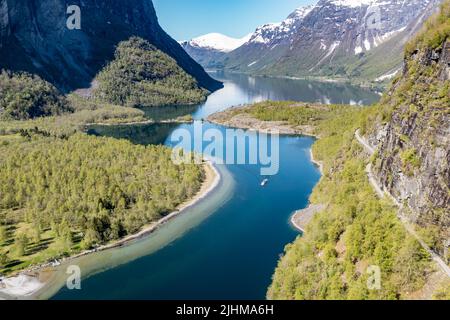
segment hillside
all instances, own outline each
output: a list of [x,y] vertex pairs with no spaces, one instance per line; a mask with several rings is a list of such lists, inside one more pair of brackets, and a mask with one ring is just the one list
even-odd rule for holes
[[24,120],[31,119],[43,116],[59,115],[65,112],[73,111],[71,107],[67,102],[65,98],[54,86],[37,76],[30,75],[25,73],[21,74],[13,74],[3,71],[0,74],[0,120]]
[[[314,152],[318,159],[324,162],[327,173],[315,189],[311,199],[313,203],[327,203],[327,209],[317,215],[307,229],[305,236],[289,246],[275,273],[268,297],[275,299],[299,299],[344,298],[348,299],[397,298],[430,298],[432,294],[426,292],[431,290],[438,299],[440,290],[449,290],[450,284],[447,275],[437,275],[430,266],[426,253],[400,223],[396,215],[403,215],[402,209],[398,212],[388,201],[375,199],[364,170],[364,152],[354,140],[353,133],[359,122],[365,132],[378,142],[376,153],[371,160],[375,167],[376,177],[412,214],[409,221],[424,225],[427,229],[425,233],[420,233],[420,227],[414,224],[419,235],[439,253],[445,252],[443,240],[448,238],[450,205],[449,200],[449,101],[450,97],[448,73],[447,47],[450,34],[450,1],[445,1],[441,14],[429,20],[417,39],[410,43],[406,52],[404,73],[394,82],[393,87],[379,104],[356,115],[351,115],[352,122],[337,119],[332,122],[341,126],[325,125],[335,133],[318,141],[314,148]],[[379,266],[382,272],[382,290],[369,290],[365,284],[369,276],[365,270],[370,265]],[[329,149],[331,141],[333,146],[340,145],[339,149]],[[440,279],[442,288],[434,282],[436,278]],[[406,198],[401,199],[400,194],[407,194]]]
[[381,103],[380,112],[369,119],[365,131],[371,143],[378,151],[374,161],[374,171],[377,178],[403,208],[403,213],[407,219],[418,226],[431,247],[449,262],[450,256],[448,250],[450,245],[450,91],[450,4],[447,0],[441,14],[430,19],[417,38],[408,44],[403,72],[401,76],[393,83],[392,87]]
[[177,65],[176,61],[141,38],[134,37],[129,40],[121,42],[116,49],[115,59],[102,70],[96,78],[98,85],[94,90],[94,96],[105,102],[132,107],[148,107],[173,104],[191,104],[198,103],[206,99],[207,92],[199,87],[195,79],[189,75]]
[[6,69],[14,72],[23,71],[38,75],[65,92],[80,88],[89,88],[94,77],[114,56],[115,48],[119,42],[124,41],[133,36],[141,37],[175,60],[179,66],[196,79],[200,86],[210,91],[214,91],[222,86],[205,72],[202,67],[189,57],[177,42],[164,32],[160,26],[151,0],[138,0],[122,1],[118,0],[84,1],[74,1],[70,4],[79,5],[81,13],[81,29],[69,30],[66,25],[69,16],[66,12],[68,4],[62,0],[18,1],[0,0],[0,69]]

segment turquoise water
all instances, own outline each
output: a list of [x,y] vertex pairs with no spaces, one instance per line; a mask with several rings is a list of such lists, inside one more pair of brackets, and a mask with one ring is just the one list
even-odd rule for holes
[[[84,275],[82,290],[62,289],[54,295],[53,299],[264,299],[278,260],[286,245],[300,235],[289,223],[290,215],[297,209],[306,207],[310,193],[320,177],[319,170],[310,162],[309,149],[314,142],[313,138],[284,136],[280,138],[280,172],[275,176],[271,177],[266,187],[261,187],[260,167],[256,165],[227,165],[218,167],[223,175],[221,185],[212,195],[182,215],[148,238],[126,247],[86,258],[81,264],[92,265]],[[351,103],[369,104],[377,100],[378,96],[370,91],[344,85],[328,84],[280,79],[256,78],[240,75],[213,74],[216,78],[225,81],[225,88],[212,94],[206,102],[196,107],[172,107],[170,117],[192,112],[195,119],[203,119],[212,113],[232,106],[266,99],[316,101],[335,103]],[[180,127],[192,131],[192,125],[161,124],[126,127],[94,127],[89,130],[90,134],[111,136],[128,139],[135,143],[173,145],[168,138],[171,132]],[[160,119],[165,116],[160,110],[147,110],[147,116]],[[205,129],[212,128],[224,132],[224,127],[205,123]],[[96,261],[101,267],[92,267]]]

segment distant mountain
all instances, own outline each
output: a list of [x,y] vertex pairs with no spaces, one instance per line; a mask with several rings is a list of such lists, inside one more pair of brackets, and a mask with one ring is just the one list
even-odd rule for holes
[[408,39],[418,31],[427,17],[437,10],[440,0],[319,0],[317,5],[299,8],[281,23],[267,24],[258,28],[247,43],[227,55],[222,62],[226,69],[255,74],[299,77],[308,76],[318,76],[351,78],[363,81],[381,81],[388,80],[401,68],[403,48]]
[[151,0],[104,0],[88,1],[72,0],[69,5],[77,5],[80,9],[81,19],[81,29],[69,30],[66,25],[70,16],[67,12],[69,6],[65,0],[37,0],[33,1],[17,0],[0,0],[0,68],[16,71],[26,71],[39,75],[64,91],[88,87],[95,76],[107,63],[113,59],[116,45],[120,42],[128,39],[133,36],[138,36],[148,41],[157,48],[176,60],[177,64],[196,79],[200,86],[211,91],[221,87],[221,83],[214,80],[192,59],[186,53],[177,42],[164,32],[160,26]]
[[189,41],[184,41],[180,42],[181,45],[190,56],[205,68],[218,67],[226,54],[236,49],[241,46],[249,40],[251,35],[245,37],[240,39],[233,38],[217,33],[211,33],[193,39]]

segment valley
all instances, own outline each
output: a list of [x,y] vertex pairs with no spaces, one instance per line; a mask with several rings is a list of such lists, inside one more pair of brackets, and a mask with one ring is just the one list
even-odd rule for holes
[[[80,2],[78,9],[83,18],[70,29],[64,0],[24,1],[0,0],[0,300],[52,299],[63,300],[449,300],[450,178],[450,0],[321,0],[295,10],[282,22],[260,25],[253,33],[234,38],[215,31],[178,43],[161,28],[152,0]],[[211,313],[210,307],[188,309],[184,304],[180,313]],[[70,286],[72,277],[82,286]]]

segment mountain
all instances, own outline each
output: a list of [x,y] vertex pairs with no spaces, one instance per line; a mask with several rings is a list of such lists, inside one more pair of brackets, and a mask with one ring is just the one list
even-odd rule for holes
[[68,30],[67,21],[71,15],[67,14],[68,6],[64,0],[0,0],[0,68],[8,69],[12,71],[26,71],[39,75],[64,91],[89,87],[93,78],[114,56],[115,48],[118,43],[134,36],[141,37],[177,61],[178,65],[197,80],[200,86],[211,91],[220,88],[221,84],[210,77],[199,64],[189,57],[179,44],[174,40],[160,27],[152,1],[148,0],[106,0],[86,1],[74,0],[69,4],[80,6],[81,29]]
[[[325,204],[325,209],[320,209],[308,225],[304,234],[286,248],[286,253],[280,260],[268,293],[268,299],[346,299],[353,300],[364,299],[439,299],[448,300],[450,296],[449,256],[450,221],[450,0],[445,0],[440,13],[431,17],[417,37],[407,44],[404,55],[404,67],[380,102],[376,105],[336,116],[319,127],[320,138],[313,147],[315,159],[322,162],[325,173],[310,198],[312,205]],[[376,272],[380,272],[379,286],[373,286]]]
[[220,65],[220,61],[224,58],[226,54],[238,48],[248,41],[251,35],[249,35],[240,39],[233,38],[217,33],[211,33],[193,39],[189,41],[184,41],[180,42],[181,45],[190,56],[204,67],[209,68],[213,67],[216,68]]
[[446,1],[441,14],[428,22],[426,27],[419,35],[417,39],[407,45],[405,64],[401,77],[396,80],[388,93],[382,100],[380,114],[370,120],[371,125],[368,132],[371,144],[377,148],[377,155],[374,159],[374,174],[381,184],[403,208],[405,219],[419,226],[419,230],[428,237],[432,235],[429,245],[445,259],[450,261],[450,187],[450,1]]
[[223,62],[227,70],[257,74],[299,77],[307,76],[349,78],[358,79],[362,81],[382,81],[393,77],[401,67],[402,50],[408,39],[418,31],[427,17],[435,11],[441,0],[321,0],[315,5],[298,9],[285,20],[280,23],[264,25],[258,28],[247,43],[227,55]]

